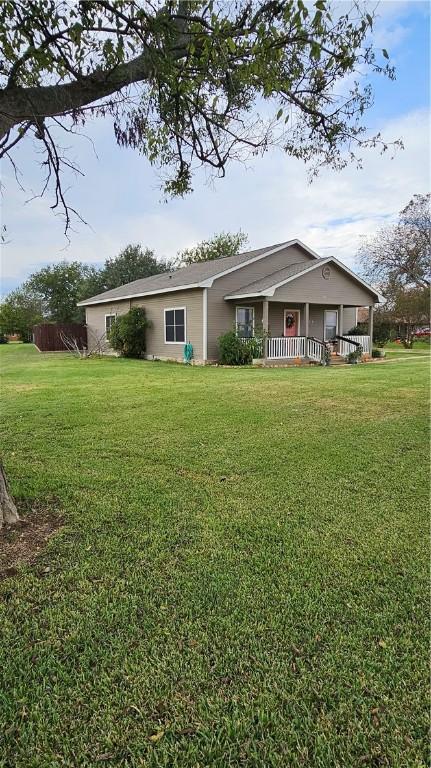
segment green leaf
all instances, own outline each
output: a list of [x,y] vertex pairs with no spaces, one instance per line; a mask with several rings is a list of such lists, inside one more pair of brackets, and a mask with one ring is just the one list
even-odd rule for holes
[[283,109],[281,108],[280,108],[277,113],[276,119],[279,120],[281,117],[283,113]]
[[235,53],[236,51],[236,46],[235,42],[232,38],[228,38],[227,40],[227,44],[229,49],[231,52],[231,53]]
[[382,49],[383,56],[387,59],[389,59],[389,55],[386,49]]

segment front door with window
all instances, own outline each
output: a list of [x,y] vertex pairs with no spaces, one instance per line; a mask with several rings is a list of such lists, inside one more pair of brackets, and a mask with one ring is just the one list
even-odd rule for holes
[[300,336],[299,332],[300,316],[299,310],[294,310],[286,309],[284,312],[284,337]]

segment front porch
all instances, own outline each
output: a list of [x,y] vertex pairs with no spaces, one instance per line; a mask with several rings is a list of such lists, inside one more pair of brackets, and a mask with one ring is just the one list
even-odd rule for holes
[[300,336],[292,337],[268,337],[263,342],[262,357],[268,361],[301,359],[321,363],[325,360],[326,349],[332,357],[339,357],[345,360],[351,352],[355,352],[361,346],[363,356],[371,356],[370,336],[366,335],[350,335],[348,336],[338,336],[327,342],[311,337]]
[[307,302],[294,304],[271,300],[265,298],[262,302],[251,301],[235,305],[235,320],[237,329],[244,341],[254,337],[261,340],[261,356],[264,362],[297,360],[322,363],[330,353],[332,360],[344,361],[350,353],[357,351],[361,347],[363,356],[371,356],[372,346],[373,306],[369,306],[369,334],[363,335],[348,333],[356,324],[357,306],[315,304]]

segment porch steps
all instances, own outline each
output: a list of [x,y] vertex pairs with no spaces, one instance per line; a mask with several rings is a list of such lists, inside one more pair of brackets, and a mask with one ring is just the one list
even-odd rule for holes
[[333,353],[332,355],[331,353],[330,365],[344,365],[347,363],[346,362],[345,358],[335,353]]

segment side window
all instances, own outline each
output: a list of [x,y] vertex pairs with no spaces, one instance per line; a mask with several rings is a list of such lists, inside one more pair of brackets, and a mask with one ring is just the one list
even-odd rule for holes
[[184,343],[186,336],[186,312],[185,308],[164,309],[165,339],[165,343]]
[[105,315],[105,331],[106,335],[108,335],[111,329],[113,323],[116,319],[116,314],[107,314],[109,315]]
[[236,307],[236,326],[238,335],[243,338],[252,338],[254,335],[254,307]]

